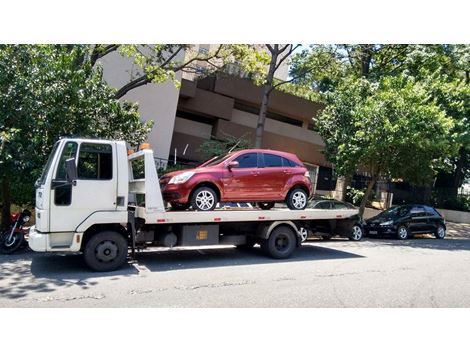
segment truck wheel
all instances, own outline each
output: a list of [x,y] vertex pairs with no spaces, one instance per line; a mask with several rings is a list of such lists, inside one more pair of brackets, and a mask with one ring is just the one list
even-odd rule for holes
[[190,200],[191,205],[194,210],[204,211],[208,211],[213,210],[216,206],[218,202],[217,195],[214,190],[208,187],[201,187],[196,189],[193,193],[191,197],[191,202]]
[[291,227],[285,226],[277,226],[271,233],[267,240],[262,241],[261,246],[263,251],[267,254],[276,259],[281,259],[288,258],[292,254],[296,247],[297,243],[296,236],[294,232]]
[[306,192],[302,189],[300,188],[296,188],[292,190],[288,193],[287,200],[287,205],[290,209],[295,210],[302,210],[306,208],[308,201],[308,196]]
[[268,210],[274,207],[275,203],[273,202],[261,202],[257,203],[258,207],[263,210]]
[[128,250],[127,240],[119,233],[112,231],[104,231],[96,234],[89,240],[85,247],[84,254],[84,259],[87,265],[92,269],[96,271],[112,271],[117,269],[123,265],[126,261]]

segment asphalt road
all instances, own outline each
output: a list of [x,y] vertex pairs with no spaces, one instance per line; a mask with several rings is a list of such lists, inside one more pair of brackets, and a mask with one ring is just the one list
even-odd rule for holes
[[[65,256],[28,252],[0,257],[0,307],[470,307],[470,238],[461,237],[439,240],[429,237],[401,241],[390,239],[367,239],[357,243],[342,238],[325,241],[315,240],[305,243],[289,260],[276,260],[265,257],[258,248],[248,251],[241,251],[232,247],[161,250],[139,253],[137,262],[111,273],[89,272],[78,255]],[[463,233],[468,233],[469,227],[462,227]]]

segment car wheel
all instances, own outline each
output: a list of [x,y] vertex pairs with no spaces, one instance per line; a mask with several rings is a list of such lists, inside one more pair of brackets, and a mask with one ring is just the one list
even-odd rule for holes
[[446,231],[444,227],[445,226],[439,225],[436,230],[435,235],[436,238],[439,239],[444,239],[446,234]]
[[401,240],[405,240],[409,238],[410,234],[408,228],[405,226],[400,226],[397,231],[397,238]]
[[356,224],[352,227],[351,236],[348,238],[354,241],[359,241],[362,239],[363,235],[363,230],[361,226]]
[[175,210],[180,211],[185,210],[189,208],[190,204],[173,203],[170,203],[172,210]]
[[112,271],[117,269],[125,263],[127,259],[128,247],[126,239],[119,233],[112,231],[104,231],[94,235],[87,243],[83,252],[85,263],[92,269],[96,271]]
[[288,258],[296,248],[297,242],[296,236],[294,232],[291,227],[285,226],[277,226],[271,233],[268,239],[261,242],[261,247],[264,252],[272,257],[276,259],[281,259]]
[[292,190],[288,193],[287,200],[287,205],[290,209],[295,210],[302,210],[306,208],[308,201],[308,196],[306,192],[302,189],[300,188],[296,188]]
[[214,209],[219,201],[216,192],[212,189],[208,187],[200,187],[194,191],[191,197],[191,202],[190,200],[191,205],[194,210],[205,211],[210,211]]
[[256,204],[260,209],[264,210],[268,210],[272,208],[273,208],[275,203],[273,202],[260,202]]
[[307,240],[309,232],[306,228],[301,227],[298,232],[299,232],[299,237],[300,235],[301,242],[305,242]]

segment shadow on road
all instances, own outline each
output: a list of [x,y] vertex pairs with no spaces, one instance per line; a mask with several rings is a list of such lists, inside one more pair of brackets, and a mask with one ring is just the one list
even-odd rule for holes
[[386,238],[367,238],[366,240],[369,245],[374,246],[408,247],[413,248],[417,248],[437,250],[456,251],[461,251],[470,250],[470,239],[447,239],[439,240],[426,235],[416,235],[415,237],[407,240],[401,240]]
[[291,262],[358,258],[362,258],[362,256],[352,253],[344,251],[316,246],[310,243],[308,243],[297,249],[290,258],[283,260],[279,260],[268,257],[264,255],[258,246],[250,250],[241,250],[234,248],[189,249],[181,250],[143,252],[138,254],[137,259],[140,265],[144,265],[151,271],[158,272],[176,270],[199,268],[206,268],[260,264],[273,264]]

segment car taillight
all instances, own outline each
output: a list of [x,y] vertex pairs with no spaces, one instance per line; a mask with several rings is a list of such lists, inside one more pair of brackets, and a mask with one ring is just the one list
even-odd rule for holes
[[11,222],[15,222],[18,218],[19,217],[19,213],[13,213],[11,216]]

